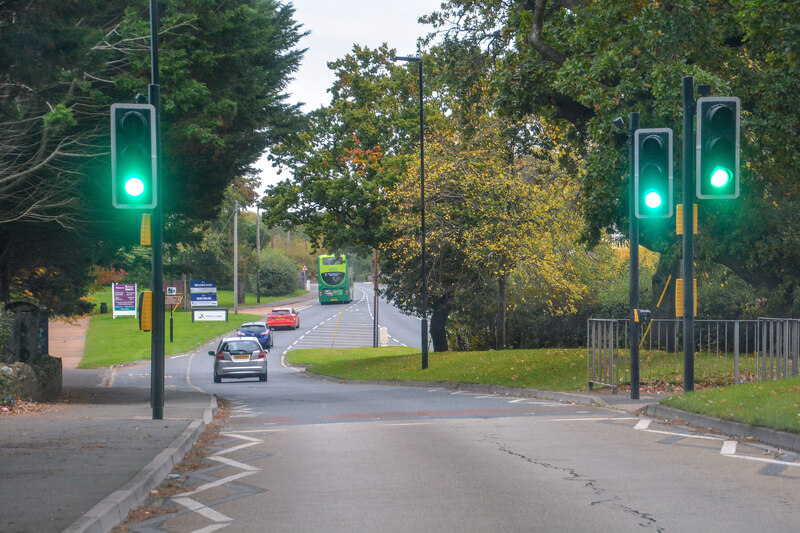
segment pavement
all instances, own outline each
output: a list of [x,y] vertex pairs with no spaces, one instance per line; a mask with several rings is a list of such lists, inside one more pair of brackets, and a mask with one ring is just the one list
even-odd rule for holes
[[[0,533],[38,532],[108,532],[122,522],[130,510],[143,502],[150,491],[158,486],[196,441],[217,410],[214,396],[192,391],[165,390],[164,420],[153,420],[148,388],[110,388],[102,386],[107,370],[77,370],[82,355],[85,323],[74,323],[51,330],[51,353],[62,356],[64,396],[44,413],[0,417]],[[659,406],[660,394],[643,394],[635,401],[626,394],[610,394],[607,390],[584,393],[562,393],[487,386],[451,384],[455,388],[516,396],[528,396],[604,407],[675,420],[745,438],[751,437],[777,447],[800,451],[800,436],[716,420]],[[278,305],[290,305],[309,298],[303,297],[247,310],[254,313]]]

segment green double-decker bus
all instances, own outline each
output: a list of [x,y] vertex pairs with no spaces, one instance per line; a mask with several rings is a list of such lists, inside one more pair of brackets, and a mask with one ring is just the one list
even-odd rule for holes
[[333,302],[349,303],[353,298],[353,278],[348,265],[347,257],[343,255],[328,254],[318,256],[318,272],[319,300],[321,304]]

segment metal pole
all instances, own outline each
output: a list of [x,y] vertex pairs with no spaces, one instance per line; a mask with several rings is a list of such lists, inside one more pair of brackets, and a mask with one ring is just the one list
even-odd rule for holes
[[422,303],[422,320],[421,324],[422,334],[422,361],[421,366],[423,370],[428,368],[428,331],[427,308],[427,282],[426,259],[426,240],[425,217],[425,191],[424,168],[424,127],[423,84],[423,73],[422,58],[420,57],[418,61],[419,69],[419,103],[420,125],[420,180],[421,202],[421,251],[422,273],[422,285],[421,289]]
[[634,147],[635,133],[639,126],[639,112],[631,112],[628,136],[629,152],[629,196],[630,244],[629,270],[630,274],[629,291],[629,303],[630,307],[629,322],[630,338],[629,342],[630,360],[630,399],[639,399],[640,388],[639,375],[639,325],[634,316],[635,311],[639,306],[639,223],[635,215],[634,158]]
[[378,309],[379,301],[378,292],[379,284],[378,280],[379,270],[378,261],[379,259],[378,250],[377,247],[374,251],[374,278],[373,282],[374,296],[374,313],[373,336],[373,347],[378,348],[379,325],[378,318]]
[[151,84],[149,88],[149,103],[155,107],[157,163],[157,176],[156,185],[157,203],[151,214],[152,263],[153,323],[151,338],[151,396],[152,418],[158,420],[163,420],[165,364],[165,312],[163,288],[163,193],[163,182],[161,170],[160,99],[158,53],[158,15],[157,0],[151,0],[150,5],[151,69]]
[[234,205],[233,245],[233,255],[234,253],[233,261],[234,293],[234,314],[238,316],[238,301],[239,297],[238,288],[238,201],[235,200]]
[[684,392],[694,391],[694,282],[693,222],[694,186],[694,119],[695,111],[694,88],[694,80],[692,76],[683,77],[683,219],[683,296],[684,360]]
[[256,228],[256,250],[257,254],[256,267],[256,295],[257,303],[260,303],[260,248],[260,217],[259,208],[260,207],[256,206],[257,211]]

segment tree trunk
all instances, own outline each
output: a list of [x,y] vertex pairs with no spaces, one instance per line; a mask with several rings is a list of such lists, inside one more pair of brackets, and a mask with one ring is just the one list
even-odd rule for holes
[[434,352],[444,352],[448,351],[448,347],[446,330],[446,326],[450,311],[449,306],[433,307],[430,323],[430,337],[433,343],[433,348]]
[[501,350],[505,349],[506,336],[505,335],[506,307],[506,289],[507,285],[506,280],[506,276],[502,275],[498,280],[498,304],[496,326],[496,349]]
[[10,299],[10,281],[11,277],[10,258],[10,253],[11,239],[0,234],[0,302],[8,303]]

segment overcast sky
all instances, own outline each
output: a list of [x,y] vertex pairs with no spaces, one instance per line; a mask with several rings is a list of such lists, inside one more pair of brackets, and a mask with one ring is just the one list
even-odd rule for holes
[[[303,61],[293,81],[288,88],[291,103],[304,102],[303,110],[307,112],[330,103],[330,95],[327,91],[334,81],[333,72],[327,66],[328,62],[342,57],[351,52],[354,44],[375,48],[385,42],[400,55],[415,54],[417,39],[428,34],[432,28],[418,23],[418,18],[439,9],[441,0],[292,0],[295,10],[295,20],[303,25],[303,29],[311,33],[300,41],[300,48],[307,48]],[[265,158],[260,161],[262,188],[286,177],[277,175]]]

